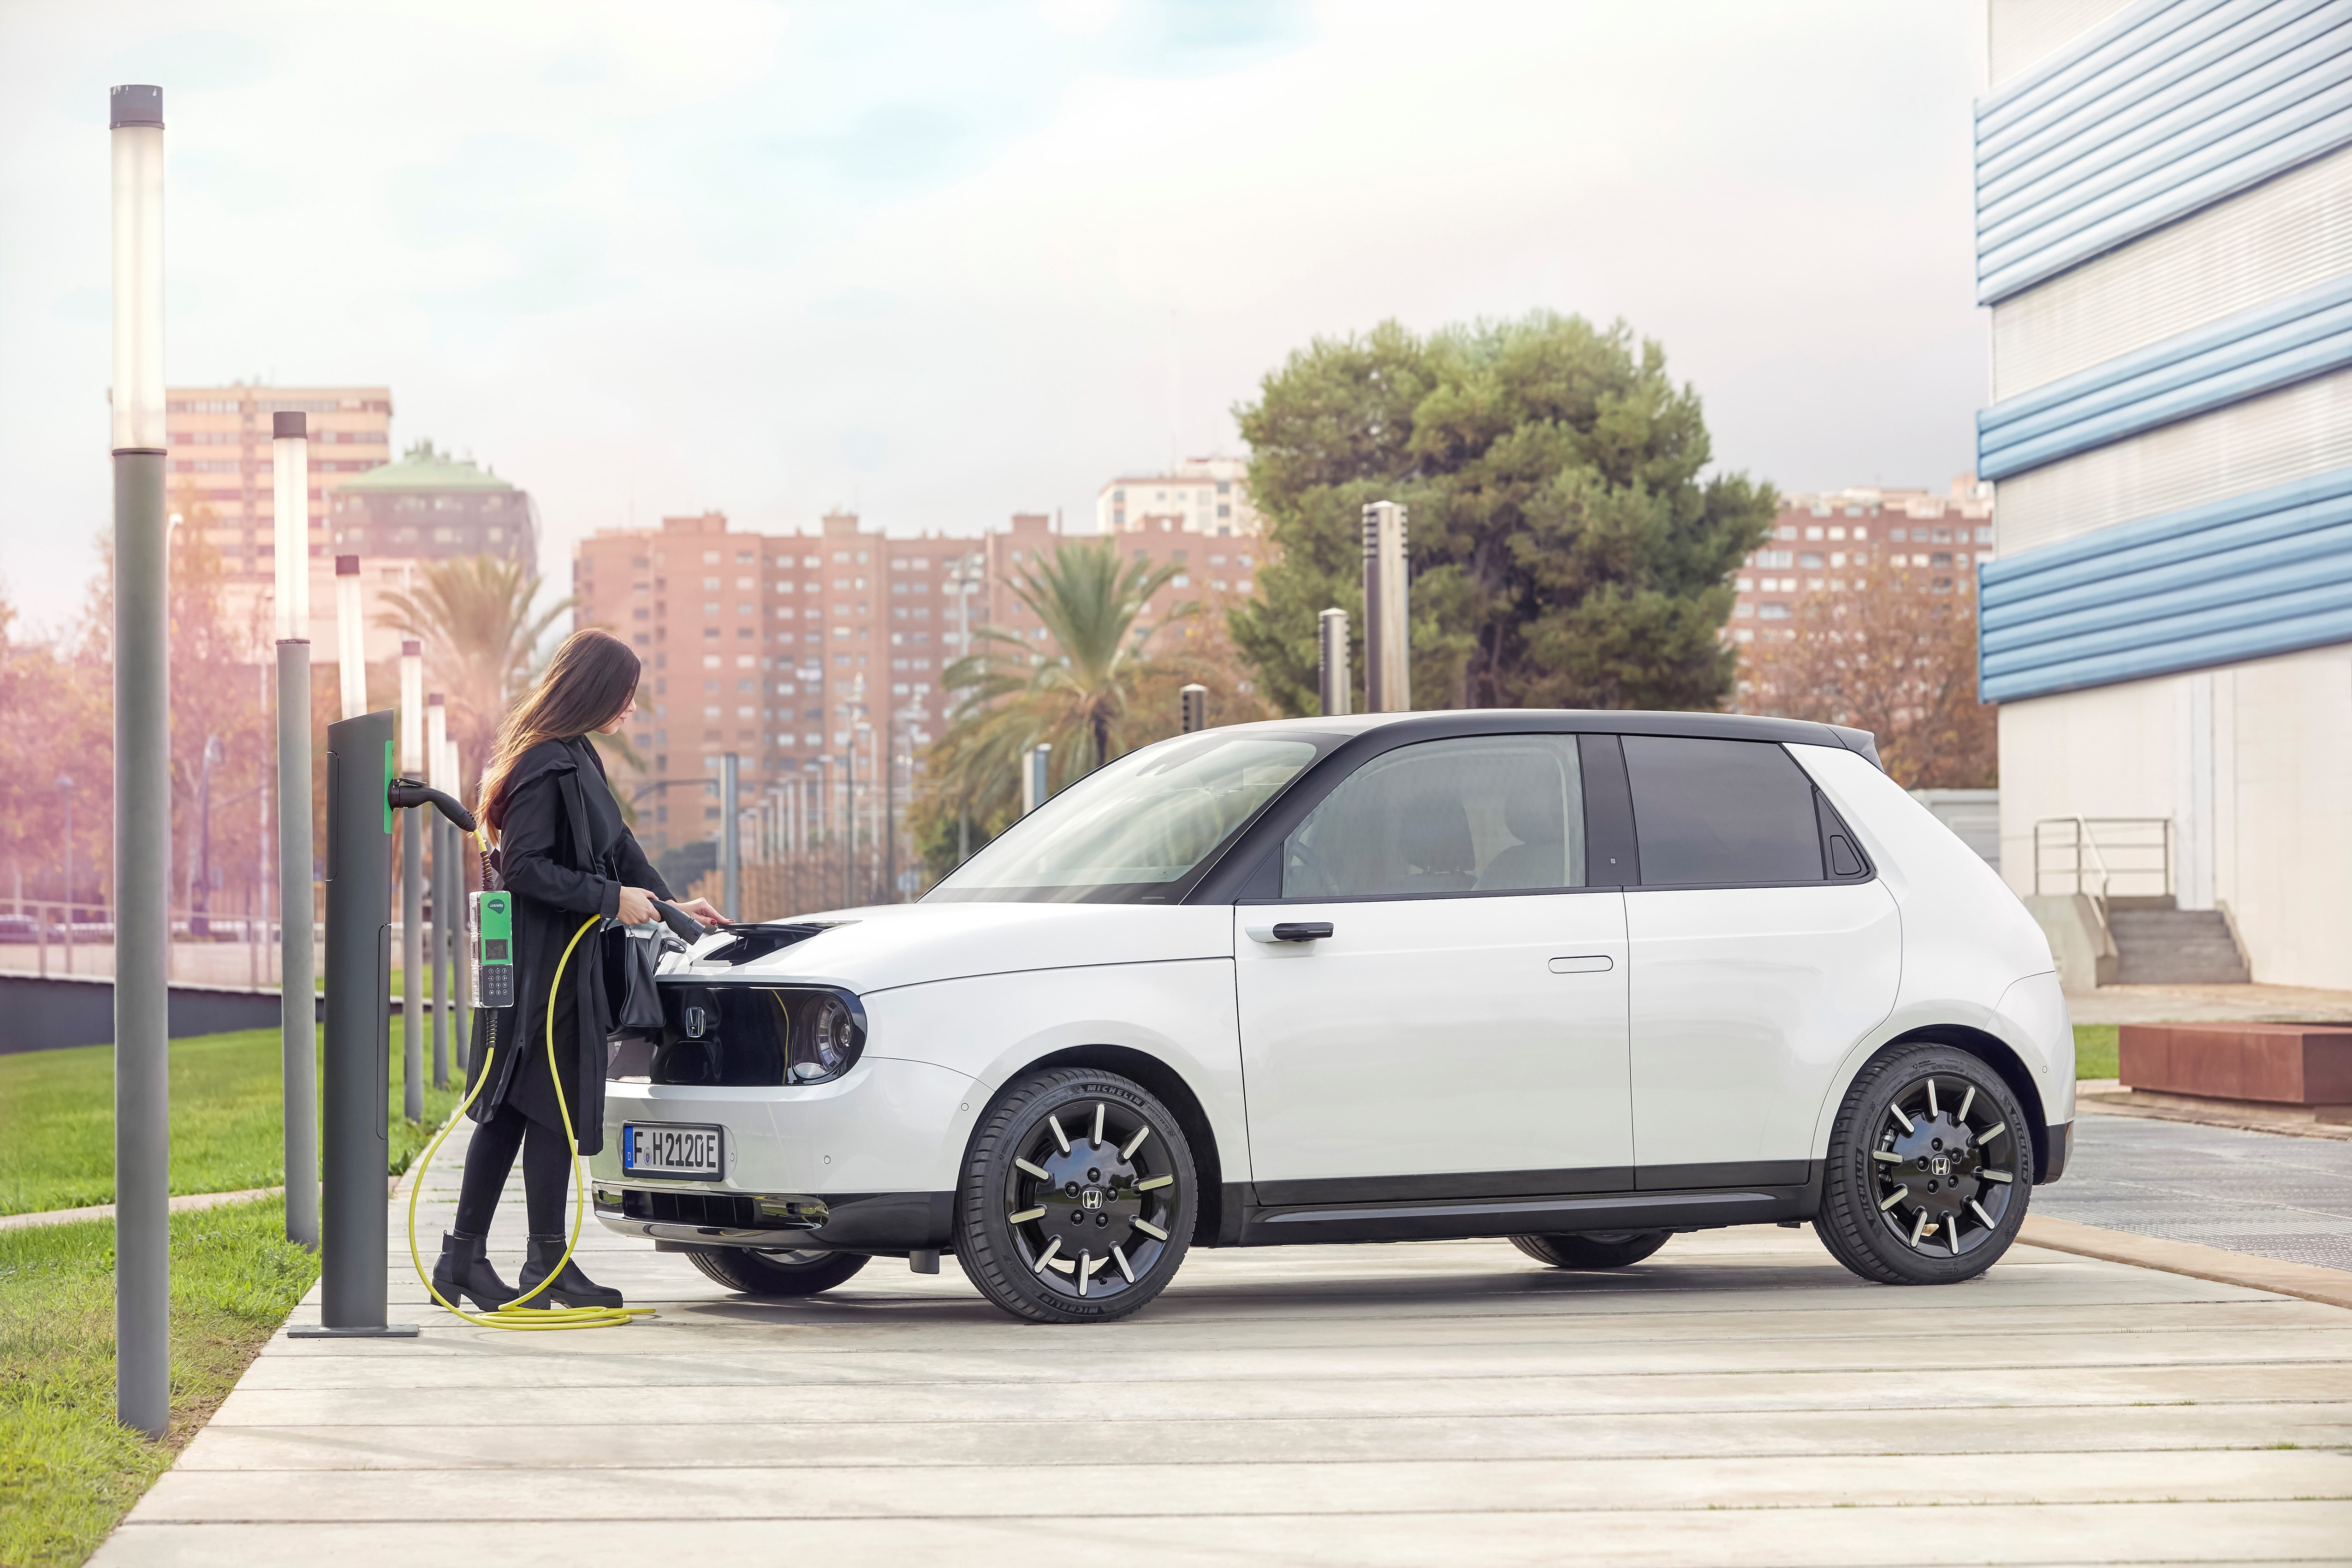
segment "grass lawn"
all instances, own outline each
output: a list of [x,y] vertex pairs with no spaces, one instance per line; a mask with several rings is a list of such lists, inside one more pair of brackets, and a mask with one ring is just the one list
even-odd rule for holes
[[2115,1025],[2074,1025],[2076,1075],[2078,1079],[2115,1079],[2117,1075],[2118,1026]]
[[[113,1199],[113,1110],[111,1045],[0,1056],[0,1215],[107,1204]],[[279,1033],[267,1028],[171,1041],[171,1190],[175,1195],[281,1185],[283,1138]],[[393,1026],[389,1134],[391,1172],[403,1172],[460,1098],[459,1090],[425,1090],[426,1125],[421,1129],[402,1120],[402,1053],[396,1018]]]
[[283,1239],[283,1203],[275,1199],[172,1215],[171,1425],[167,1438],[153,1442],[115,1423],[113,1226],[105,1221],[0,1231],[0,1563],[17,1568],[80,1563],[212,1414],[260,1348],[318,1276],[316,1257]]

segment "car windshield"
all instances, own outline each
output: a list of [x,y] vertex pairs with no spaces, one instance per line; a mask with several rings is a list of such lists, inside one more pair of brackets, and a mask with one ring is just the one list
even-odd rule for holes
[[1184,896],[1225,845],[1277,794],[1340,738],[1336,736],[1211,731],[1152,745],[1081,779],[1008,829],[926,895],[929,900],[1174,903]]

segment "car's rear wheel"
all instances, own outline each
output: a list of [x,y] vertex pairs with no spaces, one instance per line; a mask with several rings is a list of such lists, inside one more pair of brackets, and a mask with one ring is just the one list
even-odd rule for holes
[[687,1254],[695,1268],[717,1283],[750,1295],[783,1299],[804,1298],[835,1288],[859,1272],[869,1260],[866,1255],[821,1249],[792,1249],[709,1248]]
[[1525,1255],[1555,1267],[1571,1269],[1600,1269],[1622,1268],[1645,1259],[1661,1248],[1673,1235],[1667,1230],[1512,1236],[1509,1239]]
[[1981,1274],[2009,1248],[2024,1219],[2033,1176],[2032,1147],[2023,1110],[2000,1074],[1981,1058],[1958,1047],[1922,1041],[1891,1048],[1862,1069],[1844,1098],[1832,1132],[1817,1233],[1832,1255],[1863,1279],[1893,1284],[1952,1284]]
[[1127,1316],[1154,1300],[1180,1267],[1194,1227],[1198,1198],[1190,1145],[1173,1112],[1141,1085],[1118,1074],[1067,1068],[1043,1071],[1017,1080],[988,1109],[972,1141],[957,1198],[956,1251],[966,1275],[993,1303],[1017,1317],[1039,1322],[1106,1321]]

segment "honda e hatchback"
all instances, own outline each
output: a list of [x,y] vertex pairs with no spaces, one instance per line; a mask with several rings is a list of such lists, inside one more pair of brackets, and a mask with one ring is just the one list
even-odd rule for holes
[[2064,1170],[2073,1121],[2073,1034],[2045,938],[1996,873],[1882,772],[1868,735],[1808,722],[1715,715],[1488,710],[1274,721],[1196,732],[1146,747],[1069,785],[912,904],[841,910],[712,934],[662,963],[660,1034],[614,1047],[594,1203],[603,1224],[686,1253],[710,1278],[754,1296],[802,1297],[843,1282],[872,1258],[950,1254],[990,1300],[1034,1321],[1105,1321],[1137,1310],[1164,1289],[1191,1247],[1500,1237],[1551,1267],[1605,1269],[1645,1258],[1681,1230],[1810,1220],[1834,1258],[1867,1280],[1944,1284],[1981,1274],[2018,1235],[2032,1188]]

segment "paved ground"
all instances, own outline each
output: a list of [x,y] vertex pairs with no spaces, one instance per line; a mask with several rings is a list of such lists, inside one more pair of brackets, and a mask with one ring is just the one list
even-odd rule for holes
[[1699,1563],[2292,1560],[2352,1554],[2352,1312],[2311,1302],[2025,1247],[1977,1284],[1936,1293],[1864,1287],[1831,1263],[1809,1233],[1764,1227],[1679,1238],[1650,1263],[1612,1276],[1546,1270],[1496,1242],[1198,1254],[1153,1310],[1097,1330],[1022,1327],[988,1309],[954,1270],[927,1279],[881,1261],[833,1297],[789,1308],[732,1300],[674,1258],[597,1237],[591,1268],[663,1313],[626,1329],[537,1336],[475,1330],[418,1308],[419,1288],[394,1276],[398,1314],[428,1321],[415,1342],[273,1342],[214,1420],[96,1557],[100,1565],[676,1562],[1034,1563],[1061,1553],[1122,1563],[1556,1563],[1566,1559]]
[[2132,985],[2104,986],[2089,992],[2069,992],[2066,998],[2073,1022],[2079,1024],[2285,1021],[2333,1021],[2352,1019],[2352,992],[2306,987],[2261,984]]
[[2073,1162],[2063,1180],[2035,1194],[2032,1212],[2145,1236],[2192,1242],[2294,1262],[2352,1270],[2352,1143],[2110,1115],[2078,1117]]

